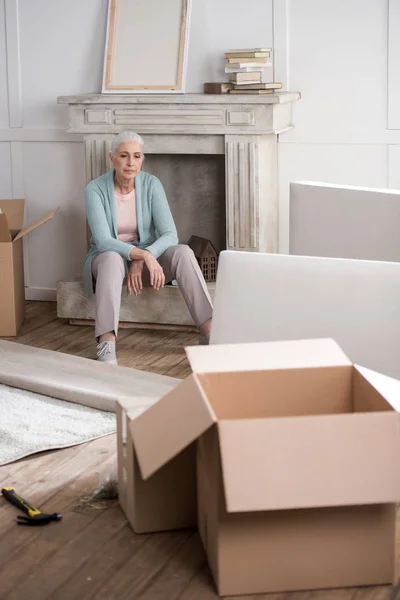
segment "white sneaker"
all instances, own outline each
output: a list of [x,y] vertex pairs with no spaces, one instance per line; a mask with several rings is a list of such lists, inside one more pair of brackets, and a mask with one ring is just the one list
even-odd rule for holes
[[98,361],[117,365],[116,348],[116,342],[103,341],[97,345],[97,359]]

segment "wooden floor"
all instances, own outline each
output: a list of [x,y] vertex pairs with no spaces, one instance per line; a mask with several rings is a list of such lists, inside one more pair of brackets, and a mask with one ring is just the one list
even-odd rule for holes
[[[40,528],[17,527],[14,520],[18,510],[0,500],[0,600],[209,600],[217,598],[197,533],[192,531],[136,536],[130,530],[117,501],[87,502],[88,497],[103,480],[116,474],[116,441],[114,435],[72,448],[44,453],[0,468],[0,486],[13,486],[22,496],[45,512],[63,512],[63,521]],[[185,345],[197,344],[197,336],[192,333],[184,333],[126,330],[121,331],[118,347],[119,364],[182,378],[190,373],[183,349]],[[55,303],[30,302],[27,306],[27,319],[18,337],[11,341],[91,358],[95,357],[94,331],[92,327],[74,326],[57,319]],[[246,596],[248,600],[400,600],[400,594],[388,587],[379,587],[253,596]]]

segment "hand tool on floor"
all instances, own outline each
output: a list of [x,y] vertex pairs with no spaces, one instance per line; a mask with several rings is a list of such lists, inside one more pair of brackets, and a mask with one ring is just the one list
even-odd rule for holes
[[53,513],[49,514],[43,513],[39,510],[31,506],[27,501],[23,499],[16,493],[14,488],[11,487],[1,488],[2,495],[13,505],[27,514],[27,516],[17,516],[17,525],[35,526],[39,526],[48,524],[52,521],[59,521],[63,518],[61,513]]

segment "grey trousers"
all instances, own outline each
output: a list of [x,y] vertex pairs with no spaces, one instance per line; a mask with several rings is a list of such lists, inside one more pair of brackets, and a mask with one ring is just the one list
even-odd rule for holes
[[[211,318],[213,309],[211,300],[205,280],[192,250],[187,245],[179,244],[168,249],[164,254],[159,257],[158,261],[163,269],[166,283],[176,279],[186,304],[195,324],[199,326]],[[95,281],[95,293],[96,311],[95,334],[96,339],[105,333],[114,331],[117,337],[121,299],[122,286],[125,278],[125,268],[124,261],[118,253],[110,251],[102,253],[94,258],[92,264],[92,271]],[[143,270],[143,285],[149,282],[149,273],[145,264]]]

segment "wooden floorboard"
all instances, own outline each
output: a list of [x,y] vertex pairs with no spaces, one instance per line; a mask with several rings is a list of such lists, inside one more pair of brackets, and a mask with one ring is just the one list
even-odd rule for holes
[[[0,508],[0,600],[213,600],[217,597],[197,532],[189,531],[137,536],[133,534],[117,501],[92,503],[86,500],[106,477],[116,477],[116,435],[110,435],[79,446],[39,454],[0,468],[0,486],[14,486],[20,494],[46,512],[62,511],[64,520],[36,530],[15,525],[17,510],[1,499]],[[198,336],[192,333],[122,329],[120,333],[118,348],[119,365],[182,378],[190,374],[190,368],[183,347],[198,344]],[[93,327],[72,325],[57,318],[55,303],[28,302],[26,320],[18,336],[8,340],[94,359],[96,352]],[[400,592],[387,586],[371,588],[347,589],[240,597],[244,600],[400,600]]]

